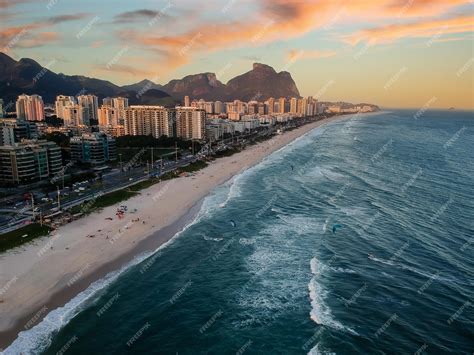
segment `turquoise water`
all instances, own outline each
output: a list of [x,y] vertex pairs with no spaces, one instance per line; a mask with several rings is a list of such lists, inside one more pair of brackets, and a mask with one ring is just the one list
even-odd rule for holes
[[316,129],[214,191],[205,201],[197,219],[167,246],[154,254],[137,258],[133,265],[95,284],[65,307],[52,312],[40,325],[23,334],[6,352],[89,354],[116,353],[205,354],[303,354],[310,353],[365,354],[440,353],[469,354],[474,350],[474,313],[472,305],[474,293],[474,118],[472,112],[432,111],[415,120],[411,111],[394,111],[366,116],[357,116]]

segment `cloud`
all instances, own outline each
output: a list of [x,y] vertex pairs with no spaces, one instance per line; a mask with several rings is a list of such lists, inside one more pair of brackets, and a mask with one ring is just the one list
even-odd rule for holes
[[158,11],[146,9],[139,9],[141,10],[130,11],[121,13],[116,15],[114,19],[113,23],[130,23],[143,21],[150,20],[157,18],[170,18],[164,11]]
[[[256,47],[279,41],[289,40],[300,37],[325,25],[336,22],[344,26],[348,18],[355,22],[364,23],[368,20],[399,22],[402,15],[410,16],[442,14],[469,1],[463,0],[456,0],[444,1],[442,5],[433,0],[354,0],[341,4],[331,0],[258,0],[259,9],[244,20],[229,21],[227,16],[220,20],[226,23],[197,23],[189,22],[182,28],[188,28],[179,32],[181,28],[174,28],[170,35],[162,35],[149,31],[140,32],[133,29],[121,31],[120,36],[124,42],[128,43],[132,42],[146,49],[160,51],[161,60],[172,69],[190,61],[193,57],[202,53],[242,47]],[[384,34],[382,29],[373,33],[385,37],[389,37],[392,27],[399,37],[419,35],[421,25],[412,27],[405,25],[393,25]],[[351,43],[356,43],[373,35],[372,30],[362,30],[342,39]],[[120,14],[118,18],[134,19],[138,17],[144,17],[148,18],[153,14],[148,11],[138,10],[133,12]],[[304,54],[306,58],[318,58],[332,56],[333,52],[315,52]],[[341,10],[343,8],[344,22],[334,17],[342,15]],[[404,32],[403,26],[408,26]],[[427,21],[425,16],[423,21]]]
[[313,59],[326,58],[334,56],[337,54],[335,51],[325,50],[297,50],[293,49],[287,52],[287,60],[293,60],[300,59],[298,60],[307,59]]
[[18,42],[18,44],[14,47],[23,48],[29,48],[40,47],[57,41],[61,38],[57,32],[38,32],[40,33],[35,33]]
[[26,3],[33,2],[33,0],[0,0],[0,9],[4,9],[17,6],[18,5]]
[[3,21],[8,21],[14,19],[17,15],[16,13],[12,13],[4,11],[0,12],[0,20]]
[[403,38],[428,38],[445,34],[453,34],[473,31],[474,15],[460,16],[447,19],[425,20],[403,24],[388,25],[365,30],[359,31],[346,37],[345,40],[353,46],[362,41],[375,41],[378,43],[389,43],[394,42]]
[[262,58],[254,55],[245,55],[247,56],[243,56],[240,58],[247,61],[258,62],[262,60]]
[[3,48],[3,51],[8,51],[14,48],[29,48],[38,47],[58,41],[60,37],[58,33],[54,31],[40,31],[42,30],[60,23],[78,20],[89,16],[85,13],[78,13],[80,14],[68,15],[60,15],[49,18],[45,20],[31,23],[21,26],[13,26],[0,29],[0,48]]
[[393,0],[391,1],[381,1],[385,3],[383,9],[386,15],[395,16],[419,16],[423,17],[430,16],[434,16],[448,12],[451,9],[458,6],[466,4],[470,4],[470,0],[450,0],[446,1],[432,0]]
[[151,71],[136,68],[136,67],[131,66],[117,63],[117,64],[112,65],[109,67],[104,66],[106,65],[96,65],[94,68],[94,72],[107,73],[114,73],[125,74],[130,76],[137,77],[141,78],[150,76],[151,72]]
[[102,47],[105,42],[106,41],[95,41],[89,46],[92,48],[98,48]]
[[87,13],[78,13],[80,14],[68,15],[60,15],[48,18],[45,22],[51,24],[57,24],[65,22],[74,21],[82,19],[87,17],[91,15]]

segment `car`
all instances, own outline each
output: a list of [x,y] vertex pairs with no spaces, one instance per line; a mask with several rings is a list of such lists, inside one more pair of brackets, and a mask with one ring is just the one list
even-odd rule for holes
[[132,179],[130,176],[129,181],[133,181],[133,177]]
[[74,192],[79,193],[81,191],[79,189],[75,189]]
[[85,187],[79,187],[78,191],[79,190],[80,191],[84,191],[85,189]]

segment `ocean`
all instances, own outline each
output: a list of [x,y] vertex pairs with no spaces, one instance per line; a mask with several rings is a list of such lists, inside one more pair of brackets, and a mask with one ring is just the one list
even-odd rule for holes
[[62,308],[53,311],[38,325],[22,334],[4,353],[81,354],[232,354],[422,354],[473,354],[474,343],[474,113],[454,111],[428,111],[420,114],[405,109],[366,115],[355,115],[317,128],[266,158],[263,162],[216,189],[204,202],[196,219],[165,246],[153,253],[138,256],[132,263],[94,284]]

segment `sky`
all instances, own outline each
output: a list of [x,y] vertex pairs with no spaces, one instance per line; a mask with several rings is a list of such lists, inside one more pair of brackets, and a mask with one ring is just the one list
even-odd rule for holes
[[254,61],[271,65],[277,71],[289,71],[303,96],[312,96],[324,101],[368,102],[389,108],[445,108],[474,109],[474,2],[462,0],[352,0],[348,1],[326,0],[118,0],[0,0],[0,50],[17,59],[25,57],[34,59],[52,71],[101,78],[119,85],[135,83],[146,78],[165,85],[169,80],[204,72],[214,72],[220,81],[224,82],[251,69]]

